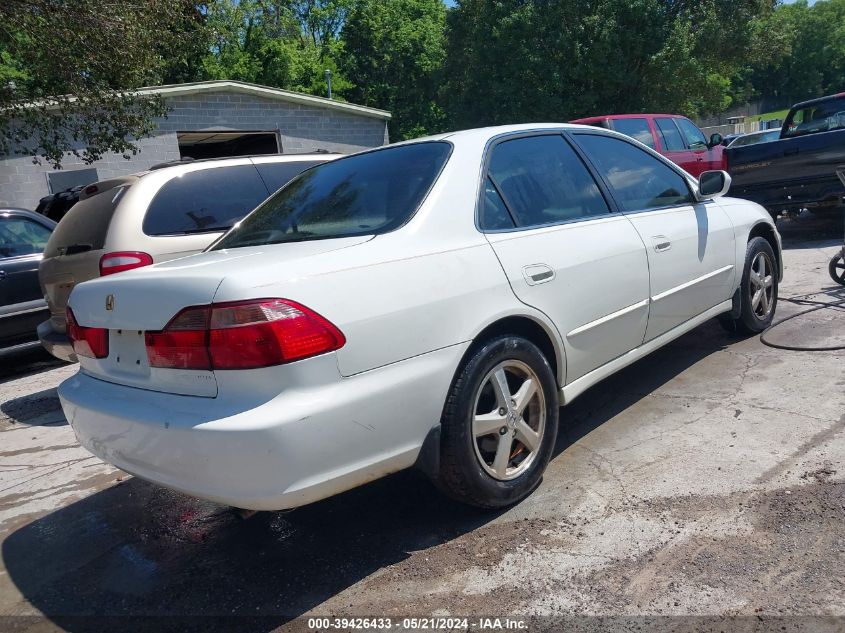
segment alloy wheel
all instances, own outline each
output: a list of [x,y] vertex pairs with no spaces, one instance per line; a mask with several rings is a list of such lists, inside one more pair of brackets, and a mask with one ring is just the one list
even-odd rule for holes
[[537,456],[544,434],[546,418],[545,395],[538,376],[527,364],[516,360],[507,360],[494,367],[481,382],[476,395],[473,409],[472,432],[475,453],[483,469],[493,478],[503,481],[515,479],[529,469]]
[[774,267],[767,253],[759,251],[752,261],[749,277],[749,291],[752,311],[759,319],[764,320],[770,315],[774,306]]

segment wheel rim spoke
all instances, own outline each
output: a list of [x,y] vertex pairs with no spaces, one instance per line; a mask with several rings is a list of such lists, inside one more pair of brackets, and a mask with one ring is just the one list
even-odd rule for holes
[[504,368],[500,368],[496,370],[490,382],[491,382],[497,401],[498,407],[508,409],[510,408],[510,401],[511,397],[506,375]]
[[522,416],[524,410],[534,396],[537,390],[537,386],[535,381],[531,379],[526,379],[514,395],[513,399],[515,402],[514,408],[517,415]]
[[759,289],[754,292],[752,299],[752,309],[756,311],[759,307],[762,299],[763,293],[762,289]]
[[508,464],[510,460],[510,454],[512,442],[512,438],[509,433],[499,437],[498,445],[492,467],[495,472],[500,478],[506,477]]
[[527,424],[524,420],[520,419],[515,428],[516,434],[516,438],[530,451],[535,451],[539,448],[540,440],[539,434]]
[[474,417],[473,422],[474,436],[479,437],[496,433],[507,424],[506,418],[498,413],[498,410],[490,413],[477,415]]

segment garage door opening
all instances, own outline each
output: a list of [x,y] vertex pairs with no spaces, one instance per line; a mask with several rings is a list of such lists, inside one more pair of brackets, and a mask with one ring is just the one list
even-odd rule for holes
[[180,157],[197,159],[266,154],[274,154],[279,153],[278,135],[274,132],[177,132]]

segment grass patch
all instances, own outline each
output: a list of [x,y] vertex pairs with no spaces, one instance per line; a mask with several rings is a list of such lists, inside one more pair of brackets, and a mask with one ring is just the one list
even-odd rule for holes
[[744,122],[748,123],[763,120],[777,119],[784,120],[790,109],[786,107],[786,109],[747,117]]

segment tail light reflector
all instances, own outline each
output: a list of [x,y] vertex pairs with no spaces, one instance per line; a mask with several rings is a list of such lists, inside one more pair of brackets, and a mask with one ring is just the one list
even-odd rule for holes
[[92,358],[104,358],[108,356],[108,329],[104,328],[81,327],[76,320],[72,311],[69,306],[66,311],[67,333],[72,345],[74,351],[77,355]]
[[153,264],[153,259],[149,253],[133,251],[123,251],[119,252],[113,252],[104,254],[101,258],[99,264],[100,276],[104,276],[146,266]]
[[247,301],[223,303],[185,308],[176,315],[161,332],[146,332],[147,353],[151,366],[184,369],[250,369],[287,363],[336,350],[345,345],[345,337],[335,326],[320,315],[297,303],[282,299],[260,299]]

